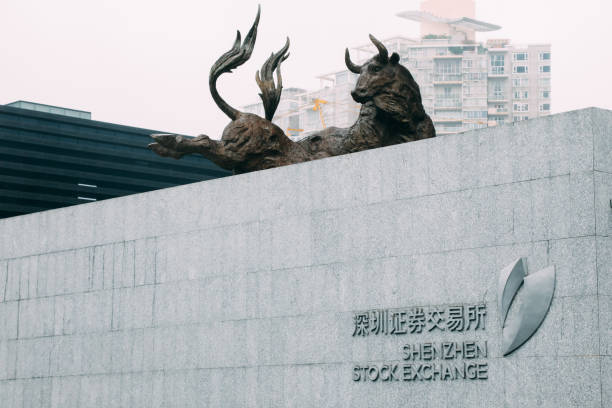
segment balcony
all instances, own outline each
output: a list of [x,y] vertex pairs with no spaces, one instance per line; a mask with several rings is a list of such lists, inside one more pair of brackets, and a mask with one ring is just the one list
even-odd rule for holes
[[434,123],[461,123],[463,122],[462,118],[458,117],[452,117],[446,116],[448,117],[436,115],[433,119]]
[[488,74],[489,77],[507,77],[509,73],[505,72],[504,66],[492,66],[494,67],[490,67]]
[[460,73],[436,73],[433,77],[433,81],[434,85],[439,84],[461,84],[462,82],[462,74]]
[[497,108],[493,107],[488,109],[488,115],[507,115],[508,113],[508,109],[506,108]]
[[492,94],[494,95],[489,95],[487,98],[489,103],[500,102],[507,102],[507,98],[505,94]]
[[460,59],[462,58],[462,54],[454,54],[450,53],[450,54],[437,55],[433,56],[433,59]]
[[435,105],[434,103],[435,108],[440,109],[440,108],[445,109],[457,109],[461,107],[462,106],[461,99],[457,98],[439,98],[435,100]]

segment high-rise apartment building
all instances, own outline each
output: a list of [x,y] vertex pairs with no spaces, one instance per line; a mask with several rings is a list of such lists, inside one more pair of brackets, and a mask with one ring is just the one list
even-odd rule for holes
[[[501,27],[468,17],[452,18],[431,14],[429,10],[435,9],[436,0],[423,1],[422,10],[402,12],[398,16],[421,22],[421,30],[435,29],[435,33],[424,34],[419,40],[399,36],[382,40],[390,52],[398,52],[402,62],[411,72],[420,87],[424,107],[433,120],[438,134],[447,134],[509,122],[529,119],[549,114],[551,109],[551,59],[550,44],[515,45],[505,39],[495,40],[479,43],[473,40],[475,31],[492,31]],[[360,104],[354,102],[350,94],[359,76],[344,69],[319,77],[322,87],[315,91],[306,91],[295,88],[284,89],[279,107],[273,121],[283,129],[291,138],[298,139],[329,126],[347,127],[354,123],[358,115]],[[351,49],[352,60],[361,63],[378,52],[371,43]],[[242,107],[245,111],[256,113],[264,112],[260,103]],[[464,0],[467,14],[473,16],[473,0]]]

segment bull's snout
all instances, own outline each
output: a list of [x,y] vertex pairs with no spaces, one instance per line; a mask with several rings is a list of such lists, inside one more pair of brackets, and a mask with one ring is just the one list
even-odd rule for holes
[[367,98],[367,90],[364,88],[358,87],[351,91],[352,98],[357,102],[364,103]]

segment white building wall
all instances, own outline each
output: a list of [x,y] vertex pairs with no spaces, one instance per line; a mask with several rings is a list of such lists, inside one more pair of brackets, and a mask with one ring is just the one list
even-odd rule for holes
[[[400,37],[395,37],[383,41],[389,50],[400,54],[402,64],[408,68],[419,85],[425,110],[432,118],[438,134],[446,134],[539,117],[550,113],[551,104],[550,81],[550,44],[514,46],[507,40],[494,40],[489,43],[454,44],[445,38],[426,38],[417,40]],[[296,139],[329,126],[348,127],[358,118],[360,104],[355,103],[350,95],[358,76],[344,70],[320,77],[325,86],[318,90],[297,94],[293,92],[281,98],[297,101],[297,111],[299,115],[299,131],[287,131],[288,135]],[[274,121],[285,130],[296,128],[288,126],[286,118],[296,114],[295,102],[291,108],[281,102]],[[375,49],[371,43],[352,49],[351,54],[357,63],[361,63],[374,55]],[[318,99],[321,112],[313,109]],[[255,113],[254,105],[250,105],[248,111]]]

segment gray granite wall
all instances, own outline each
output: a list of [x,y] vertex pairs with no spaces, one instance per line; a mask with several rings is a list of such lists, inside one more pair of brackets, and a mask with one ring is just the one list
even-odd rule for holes
[[[612,407],[612,112],[591,108],[533,120],[291,166],[13,218],[0,221],[0,406],[5,407],[425,407]],[[467,340],[488,341],[487,380],[358,382],[352,379],[354,365],[403,363],[401,350],[404,344]],[[500,269],[519,257],[526,257],[530,273],[552,264],[556,266],[556,288],[548,316],[533,337],[515,353],[502,358],[497,305],[497,282]],[[486,329],[456,334],[436,331],[396,336],[354,336],[354,313],[369,310],[454,305],[486,304]]]

